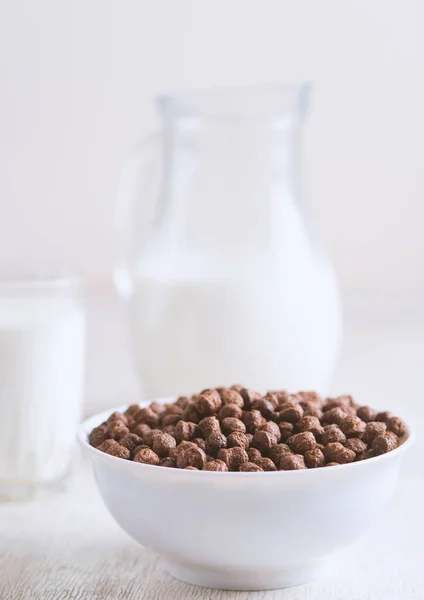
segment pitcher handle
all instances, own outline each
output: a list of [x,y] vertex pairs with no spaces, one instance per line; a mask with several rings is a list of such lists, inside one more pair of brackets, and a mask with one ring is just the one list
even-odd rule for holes
[[133,292],[133,279],[132,270],[143,235],[143,230],[147,233],[149,224],[152,219],[159,191],[159,170],[160,138],[159,131],[145,136],[136,143],[125,159],[122,167],[118,183],[114,211],[114,233],[116,242],[113,275],[113,281],[118,294],[125,299],[129,298]]

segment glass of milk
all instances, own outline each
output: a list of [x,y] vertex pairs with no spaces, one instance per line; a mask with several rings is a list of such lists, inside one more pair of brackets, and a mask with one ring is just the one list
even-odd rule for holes
[[[124,170],[118,195],[117,218],[118,257],[115,279],[118,290],[127,300],[136,367],[142,385],[148,398],[186,394],[208,387],[238,383],[262,391],[274,389],[329,391],[341,337],[341,308],[336,276],[314,229],[302,191],[302,129],[311,86],[302,84],[204,91],[163,96],[158,99],[162,129],[136,146]],[[150,204],[156,208],[150,227],[146,227]]]
[[82,284],[79,278],[53,278],[49,279],[0,280],[0,500],[24,499],[30,497],[41,487],[55,485],[63,481],[69,471],[74,443],[76,428],[80,419],[83,395],[85,330]]

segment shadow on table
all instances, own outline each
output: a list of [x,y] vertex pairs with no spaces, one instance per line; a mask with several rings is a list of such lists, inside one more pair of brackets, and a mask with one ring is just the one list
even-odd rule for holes
[[[40,598],[98,600],[217,600],[240,600],[270,598],[276,596],[271,592],[228,592],[198,587],[184,583],[174,579],[161,570],[159,558],[148,550],[126,539],[110,538],[99,535],[99,540],[64,539],[47,542],[43,540],[26,539],[23,535],[18,538],[4,537],[0,540],[0,598],[19,600],[31,600]],[[288,590],[278,592],[278,598],[294,600],[305,597]]]

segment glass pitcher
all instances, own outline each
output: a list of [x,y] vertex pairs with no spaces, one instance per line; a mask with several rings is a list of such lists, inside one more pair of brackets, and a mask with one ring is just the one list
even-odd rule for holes
[[[140,144],[126,165],[119,190],[117,210],[118,260],[115,272],[115,285],[127,302],[136,366],[145,394],[150,398],[192,393],[211,386],[225,386],[237,383],[262,391],[275,389],[328,391],[339,348],[341,333],[341,314],[338,289],[332,268],[312,232],[306,214],[300,186],[301,157],[300,132],[309,93],[308,85],[179,94],[157,98],[163,126],[158,134]],[[156,210],[150,228],[146,232],[146,211],[153,202]]]

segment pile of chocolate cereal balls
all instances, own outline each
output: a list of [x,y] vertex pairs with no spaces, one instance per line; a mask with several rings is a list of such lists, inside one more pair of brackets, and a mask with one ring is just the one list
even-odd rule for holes
[[291,395],[285,391],[268,392],[264,395],[239,385],[228,388],[219,387],[205,390],[190,397],[179,397],[175,402],[167,404],[151,403],[147,408],[132,404],[123,413],[115,412],[103,423],[91,431],[88,442],[100,451],[123,459],[145,464],[191,470],[256,472],[307,469],[344,464],[371,458],[394,450],[407,435],[407,428],[399,418],[388,412],[378,412],[369,407],[356,404],[350,395],[324,399],[314,392],[299,392]]

